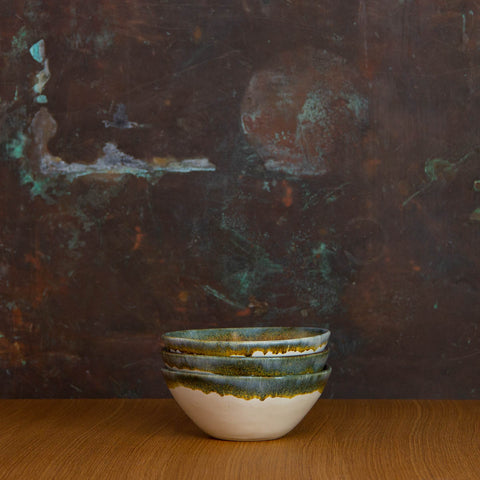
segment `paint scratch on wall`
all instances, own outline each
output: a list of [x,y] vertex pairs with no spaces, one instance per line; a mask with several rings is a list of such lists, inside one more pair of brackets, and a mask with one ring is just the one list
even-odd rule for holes
[[235,302],[231,300],[223,294],[219,292],[219,291],[208,285],[206,285],[201,288],[205,291],[204,292],[220,300],[228,305],[238,309],[243,309],[246,307],[245,306],[237,302]]
[[[477,207],[470,215],[470,220],[476,221],[480,221],[480,207]],[[479,192],[480,190],[480,180],[475,180],[473,186],[474,191]]]
[[131,129],[134,128],[145,128],[150,127],[150,125],[144,124],[140,124],[136,122],[129,121],[128,116],[126,112],[126,106],[123,104],[118,104],[117,109],[113,116],[113,121],[103,120],[103,123],[106,128]]
[[443,182],[445,183],[451,181],[457,174],[460,167],[472,156],[477,153],[477,149],[475,148],[460,158],[457,162],[453,162],[440,158],[428,159],[425,163],[424,171],[429,181],[423,185],[423,186],[408,197],[401,205],[404,207],[409,204],[413,199],[429,190],[436,182]]
[[134,175],[138,177],[157,178],[167,172],[185,173],[197,171],[215,171],[215,166],[205,158],[198,158],[182,160],[173,159],[168,163],[161,165],[138,159],[119,150],[115,144],[110,142],[106,143],[103,149],[103,155],[91,164],[75,163],[68,163],[50,153],[48,149],[48,142],[55,136],[57,129],[57,123],[48,110],[43,106],[34,116],[31,126],[31,130],[33,134],[33,147],[39,171],[43,176],[54,177],[62,176],[71,181],[79,177],[90,175],[95,175],[101,178],[110,179],[128,174]]
[[[40,196],[51,205],[54,201],[50,193],[65,194],[68,188],[64,180],[72,181],[80,177],[90,176],[93,180],[114,181],[129,175],[144,178],[155,183],[165,173],[182,173],[215,171],[217,167],[204,157],[182,159],[166,156],[156,156],[143,160],[122,152],[114,142],[105,142],[103,149],[103,154],[93,162],[88,164],[75,162],[70,163],[50,152],[48,144],[57,134],[57,122],[46,107],[41,106],[28,126],[26,106],[17,109],[19,120],[14,130],[6,136],[5,149],[10,158],[20,162],[20,176],[22,185],[30,185],[31,196]],[[49,101],[43,91],[51,77],[46,50],[46,43],[43,38],[31,44],[26,29],[21,28],[12,42],[12,48],[9,56],[28,54],[43,68],[35,74],[33,84],[30,91],[35,103],[44,105]],[[151,126],[130,121],[127,115],[125,105],[119,104],[111,122],[104,120],[104,126],[121,129],[146,128]],[[13,102],[3,103],[1,113],[11,106]],[[14,103],[19,99],[18,86],[15,92]]]

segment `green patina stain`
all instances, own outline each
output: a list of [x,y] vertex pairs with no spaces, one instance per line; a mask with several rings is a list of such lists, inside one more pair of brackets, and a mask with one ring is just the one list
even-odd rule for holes
[[228,234],[227,242],[229,247],[227,252],[222,256],[227,264],[231,263],[232,254],[242,259],[239,269],[224,268],[223,273],[222,283],[227,286],[237,300],[235,303],[240,303],[249,297],[249,295],[259,287],[267,276],[282,273],[284,270],[283,266],[273,261],[264,248],[252,242],[242,233],[232,227],[229,223],[229,219],[222,217],[221,229]]
[[473,155],[477,153],[477,149],[473,149],[462,157],[457,162],[453,162],[440,158],[429,159],[425,162],[424,171],[429,181],[418,190],[408,197],[402,204],[404,207],[413,199],[429,190],[436,182],[441,182],[446,183],[452,181],[455,177],[460,167]]
[[25,1],[24,16],[32,23],[38,23],[40,17],[42,12],[43,4],[43,0],[30,0],[26,2]]
[[327,281],[330,279],[332,272],[332,268],[330,258],[334,253],[332,250],[330,250],[326,244],[322,242],[318,247],[313,249],[312,252],[319,265],[319,270],[323,279]]
[[470,215],[470,220],[475,221],[480,221],[480,207],[477,207]]
[[10,56],[14,57],[23,55],[28,49],[28,43],[27,41],[28,37],[28,33],[27,29],[23,25],[11,41],[11,50],[9,54]]
[[48,100],[46,96],[44,95],[39,95],[35,98],[35,102],[40,104],[44,104],[48,103]]
[[360,94],[353,92],[346,95],[347,104],[347,108],[353,113],[356,119],[361,121],[365,121],[368,109],[368,100]]
[[456,162],[451,162],[442,158],[438,158],[428,159],[425,164],[425,172],[430,182],[434,182],[440,180],[452,180],[455,176],[460,166],[467,161],[470,157],[476,153],[476,148],[466,154],[462,157]]
[[475,180],[473,185],[474,191],[479,192],[480,192],[480,180]]
[[41,64],[45,61],[45,43],[43,39],[42,39],[30,47],[29,51],[31,55],[34,60]]
[[[332,137],[335,132],[335,120],[336,116],[335,111],[341,107],[335,106],[339,101],[343,101],[345,105],[344,109],[352,113],[354,121],[359,124],[365,123],[367,119],[368,105],[368,100],[357,92],[349,82],[344,82],[343,89],[339,92],[333,92],[327,89],[319,87],[315,90],[309,92],[304,103],[301,111],[297,116],[297,122],[296,141],[303,145],[305,149],[309,142],[305,138],[306,134],[313,125],[322,127],[322,138],[328,142],[332,142]],[[315,146],[315,153],[318,160],[322,160],[326,151],[319,144]]]
[[241,296],[245,296],[255,288],[264,278],[264,277],[269,275],[283,272],[283,267],[280,265],[274,262],[265,254],[259,254],[254,257],[252,267],[251,269],[247,269],[230,275],[228,279],[238,285],[238,292]]
[[30,185],[30,195],[32,198],[39,197],[43,199],[47,204],[51,205],[55,204],[55,201],[50,194],[47,193],[47,191],[51,190],[54,195],[57,192],[52,191],[53,185],[54,186],[50,178],[44,177],[34,178],[32,174],[28,169],[22,168],[20,171],[20,181],[21,185]]
[[6,302],[5,306],[6,306],[8,310],[12,311],[13,309],[17,307],[17,303],[15,302]]
[[437,181],[440,179],[447,179],[451,178],[456,174],[457,165],[447,160],[439,158],[435,158],[433,159],[429,159],[425,164],[425,172],[427,176],[430,181]]
[[113,46],[114,39],[115,37],[114,33],[104,28],[101,33],[95,36],[93,42],[96,52],[101,53]]
[[329,121],[328,104],[331,100],[333,96],[332,92],[328,91],[325,91],[321,93],[317,91],[310,91],[308,94],[305,102],[297,118],[299,124],[305,123],[318,124],[326,126],[330,123]]
[[104,54],[107,50],[113,46],[114,42],[115,34],[106,28],[104,28],[100,33],[96,34],[93,33],[85,35],[79,32],[76,32],[66,39],[71,49],[81,49],[92,50],[97,55]]
[[76,230],[72,232],[72,236],[70,240],[68,242],[68,249],[71,250],[75,250],[84,246],[85,242],[84,241],[80,241],[80,231]]
[[345,195],[345,187],[351,184],[351,182],[345,182],[334,188],[329,190],[324,194],[322,195],[318,192],[312,192],[308,190],[308,186],[306,184],[302,184],[302,189],[304,197],[302,211],[306,210],[313,206],[317,205],[321,200],[328,204],[333,203],[339,198]]
[[22,131],[18,131],[15,137],[11,141],[6,144],[6,152],[9,157],[17,160],[22,159],[25,155],[25,150],[27,146],[28,142],[28,138]]
[[304,302],[314,309],[318,315],[329,314],[338,309],[340,296],[346,282],[345,277],[339,276],[334,265],[337,254],[337,245],[329,245],[323,242],[315,248],[311,249],[312,255],[304,255],[305,263],[304,276],[302,280],[293,285],[294,290],[300,303]]
[[346,102],[346,107],[354,116],[356,120],[365,121],[368,109],[368,100],[363,96],[356,92],[352,85],[346,83],[343,89],[338,94],[326,89],[310,91],[307,96],[306,100],[300,113],[297,117],[298,123],[309,123],[322,125],[326,127],[330,125],[331,121],[330,119],[331,115],[332,105],[338,97]]

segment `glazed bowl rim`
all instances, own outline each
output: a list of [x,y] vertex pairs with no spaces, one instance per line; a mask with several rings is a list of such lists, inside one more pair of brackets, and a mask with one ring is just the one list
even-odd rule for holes
[[279,362],[279,361],[286,362],[293,359],[297,359],[300,361],[306,361],[307,358],[311,359],[312,357],[319,358],[330,354],[330,350],[327,345],[323,350],[306,354],[286,355],[274,355],[252,356],[233,355],[229,356],[203,354],[177,351],[173,351],[164,346],[161,350],[161,355],[171,355],[178,358],[183,357],[194,359],[196,358],[217,361],[234,363],[235,361],[248,362],[254,363],[259,361],[268,363]]
[[173,369],[166,367],[161,368],[162,373],[165,371],[173,375],[186,376],[199,376],[211,380],[215,378],[224,379],[234,379],[240,381],[254,381],[258,382],[262,380],[266,382],[279,381],[283,380],[290,382],[304,378],[317,376],[318,377],[330,375],[332,371],[330,364],[325,364],[325,366],[318,372],[299,374],[275,376],[255,376],[227,375],[217,374],[201,371],[179,370]]
[[[320,337],[327,335],[327,340],[330,335],[330,330],[324,327],[302,326],[260,326],[258,327],[230,327],[189,329],[166,332],[161,335],[162,339],[170,339],[174,341],[180,341],[188,343],[207,344],[226,344],[242,346],[254,346],[259,344],[263,345],[276,344],[291,344]],[[292,330],[297,329],[312,333],[313,334],[298,337],[262,340],[263,339],[239,340],[228,339],[216,340],[213,338],[193,338],[180,334],[185,334],[188,332],[202,332],[206,333],[211,332],[245,331],[262,330],[269,330],[271,329],[275,330],[290,329]]]

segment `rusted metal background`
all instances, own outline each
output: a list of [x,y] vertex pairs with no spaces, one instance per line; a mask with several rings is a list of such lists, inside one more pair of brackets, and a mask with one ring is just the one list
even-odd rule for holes
[[143,0],[1,0],[0,9],[0,397],[156,397],[169,395],[160,374],[160,335],[167,330],[195,327],[262,325],[324,325],[332,330],[330,362],[334,370],[325,394],[330,397],[441,397],[480,398],[480,141],[480,5],[477,1],[393,0],[326,1],[322,0],[157,1]]

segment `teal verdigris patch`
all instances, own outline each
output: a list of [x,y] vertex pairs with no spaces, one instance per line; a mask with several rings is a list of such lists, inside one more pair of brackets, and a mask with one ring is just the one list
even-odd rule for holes
[[11,40],[11,49],[9,55],[14,58],[22,56],[28,49],[28,41],[29,33],[25,26],[22,26],[17,33]]
[[478,208],[476,208],[470,215],[470,220],[475,221],[480,221],[480,207]]
[[18,131],[14,137],[5,145],[7,155],[11,158],[18,160],[24,157],[24,154],[28,139],[28,138],[22,131]]
[[430,181],[437,181],[441,179],[448,179],[454,176],[456,172],[457,166],[449,161],[444,159],[438,158],[430,159],[425,163],[425,172]]
[[256,398],[262,400],[271,397],[291,398],[298,395],[312,393],[316,391],[322,393],[332,369],[327,365],[321,372],[309,375],[289,375],[281,377],[268,377],[228,376],[216,375],[208,373],[186,372],[163,369],[162,372],[168,387],[171,390],[177,387],[184,387],[208,393],[216,393],[222,396],[229,395],[248,400]]

